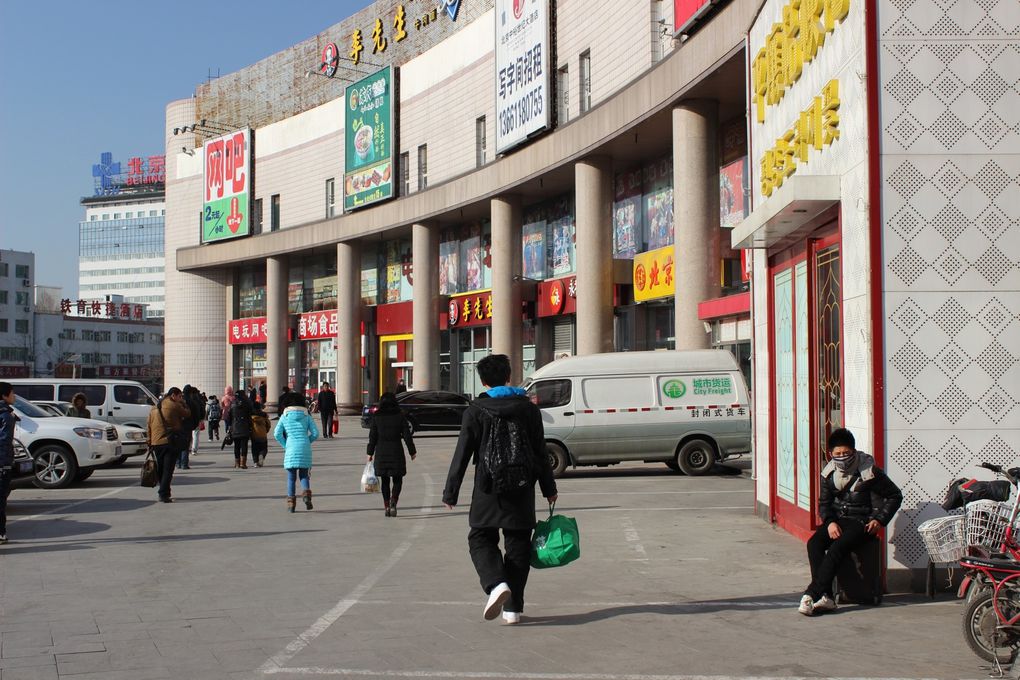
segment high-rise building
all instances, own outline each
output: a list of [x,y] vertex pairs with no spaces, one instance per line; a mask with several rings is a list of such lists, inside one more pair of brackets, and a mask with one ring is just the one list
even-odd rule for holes
[[107,296],[122,296],[127,303],[147,305],[149,318],[162,318],[164,314],[165,277],[164,264],[165,177],[163,156],[135,157],[129,159],[126,172],[121,172],[121,163],[112,161],[111,153],[103,153],[99,164],[94,165],[95,194],[80,200],[85,209],[84,219],[79,224],[79,296],[84,299],[103,299]]
[[34,309],[33,289],[35,269],[34,253],[0,249],[0,378],[11,377],[27,377],[31,370],[30,358],[32,354],[31,333]]

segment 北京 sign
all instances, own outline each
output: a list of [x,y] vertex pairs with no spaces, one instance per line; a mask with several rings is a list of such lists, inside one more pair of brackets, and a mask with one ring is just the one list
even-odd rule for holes
[[549,49],[549,0],[495,0],[496,40],[495,50],[496,126],[496,152],[501,153],[523,142],[530,136],[550,126]]
[[345,91],[345,153],[344,210],[358,208],[393,197],[394,170],[392,157],[395,145],[394,132],[394,68],[387,67],[347,87]]
[[204,201],[202,219],[202,244],[249,235],[250,231],[250,199],[252,195],[251,150],[251,129],[244,129],[205,141],[203,148]]

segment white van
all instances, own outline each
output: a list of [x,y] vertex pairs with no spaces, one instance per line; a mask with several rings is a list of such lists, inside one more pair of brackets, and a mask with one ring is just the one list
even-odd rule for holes
[[127,380],[42,378],[38,379],[9,379],[17,395],[29,401],[70,402],[78,391],[85,395],[92,418],[110,423],[131,425],[145,429],[151,409],[157,399],[139,382]]
[[750,396],[734,355],[724,350],[684,351],[617,352],[559,359],[539,369],[524,385],[530,398],[541,409],[548,451],[555,475],[561,474],[569,466],[608,465],[628,461],[662,462],[689,475],[705,475],[717,461],[751,452]]

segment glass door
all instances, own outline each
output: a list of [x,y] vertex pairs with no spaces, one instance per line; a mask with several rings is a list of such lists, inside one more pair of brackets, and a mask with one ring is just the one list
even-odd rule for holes
[[412,389],[413,334],[382,336],[379,340],[379,394],[386,392],[396,392],[401,381],[405,389]]

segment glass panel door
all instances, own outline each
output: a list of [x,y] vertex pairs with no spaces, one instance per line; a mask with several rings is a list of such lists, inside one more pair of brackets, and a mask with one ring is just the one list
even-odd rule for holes
[[797,463],[797,505],[805,510],[811,511],[812,472],[810,462],[810,408],[808,346],[808,264],[806,260],[798,263],[795,267],[795,327],[796,441]]
[[794,317],[792,287],[792,269],[785,269],[774,276],[774,305],[775,389],[776,393],[774,418],[776,425],[775,450],[777,496],[793,504],[796,498],[794,422],[795,418],[794,389],[794,354],[793,349]]
[[819,465],[823,467],[826,463],[826,441],[832,430],[843,426],[842,399],[842,367],[841,260],[840,247],[837,243],[818,250],[815,255],[816,276],[817,354],[817,420],[816,449],[820,458]]

